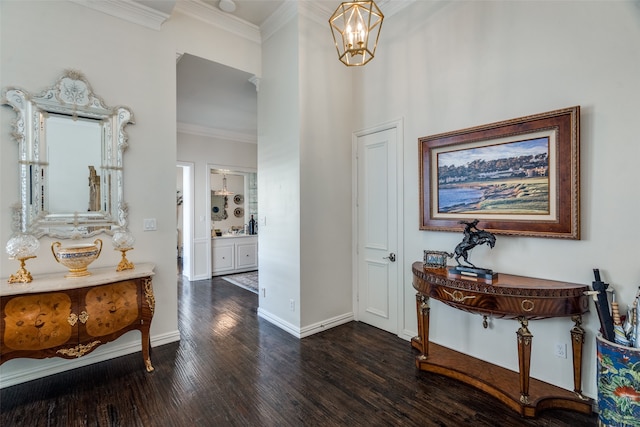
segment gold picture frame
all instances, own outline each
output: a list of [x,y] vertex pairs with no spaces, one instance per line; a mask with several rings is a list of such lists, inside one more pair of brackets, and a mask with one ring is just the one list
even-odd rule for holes
[[572,239],[580,239],[580,135],[579,130],[580,106],[567,108],[441,134],[419,138],[420,230],[461,231],[460,221],[480,220],[478,227],[495,234]]

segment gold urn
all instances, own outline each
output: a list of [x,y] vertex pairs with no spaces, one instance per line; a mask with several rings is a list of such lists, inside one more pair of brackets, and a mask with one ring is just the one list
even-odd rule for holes
[[69,273],[64,277],[73,278],[87,276],[91,274],[87,269],[89,264],[99,257],[102,247],[102,239],[96,239],[93,243],[79,244],[63,247],[60,242],[56,242],[52,243],[51,250],[56,261],[69,269]]

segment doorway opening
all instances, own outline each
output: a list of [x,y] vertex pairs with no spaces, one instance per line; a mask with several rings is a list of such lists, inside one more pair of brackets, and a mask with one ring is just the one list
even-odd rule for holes
[[178,162],[177,166],[176,185],[176,251],[178,274],[186,276],[190,281],[193,276],[193,196],[193,176],[194,164],[186,162]]

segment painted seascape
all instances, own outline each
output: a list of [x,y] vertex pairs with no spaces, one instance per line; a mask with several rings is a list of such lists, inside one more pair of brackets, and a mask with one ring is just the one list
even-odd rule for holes
[[549,190],[549,137],[540,138],[454,151],[439,153],[437,158],[438,172],[438,213],[473,213],[547,215],[550,211]]

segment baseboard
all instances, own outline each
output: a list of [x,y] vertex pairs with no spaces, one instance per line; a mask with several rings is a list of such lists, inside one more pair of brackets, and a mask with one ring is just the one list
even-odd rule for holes
[[349,322],[354,320],[354,316],[353,312],[338,316],[307,326],[303,327],[301,330],[301,337],[309,336],[323,331],[332,328]]
[[258,316],[268,321],[278,327],[298,338],[301,338],[300,329],[296,326],[286,321],[259,307],[257,311]]
[[258,308],[258,315],[266,320],[298,338],[303,338],[354,320],[354,316],[353,313],[348,313],[318,322],[314,324],[300,328],[284,320],[261,308]]
[[418,335],[416,331],[412,331],[405,329],[403,329],[398,336],[402,339],[406,340],[407,341],[411,341],[412,338]]
[[[4,363],[0,384],[0,388],[8,387],[62,372],[100,362],[141,351],[139,339],[119,344],[116,340],[90,353],[77,359],[48,358],[50,359],[11,359],[18,361],[25,361],[30,365],[36,365],[23,368],[19,368],[12,372],[4,372],[11,361]],[[180,340],[180,335],[178,330],[172,332],[154,336],[151,337],[151,346],[154,347],[178,341]]]

